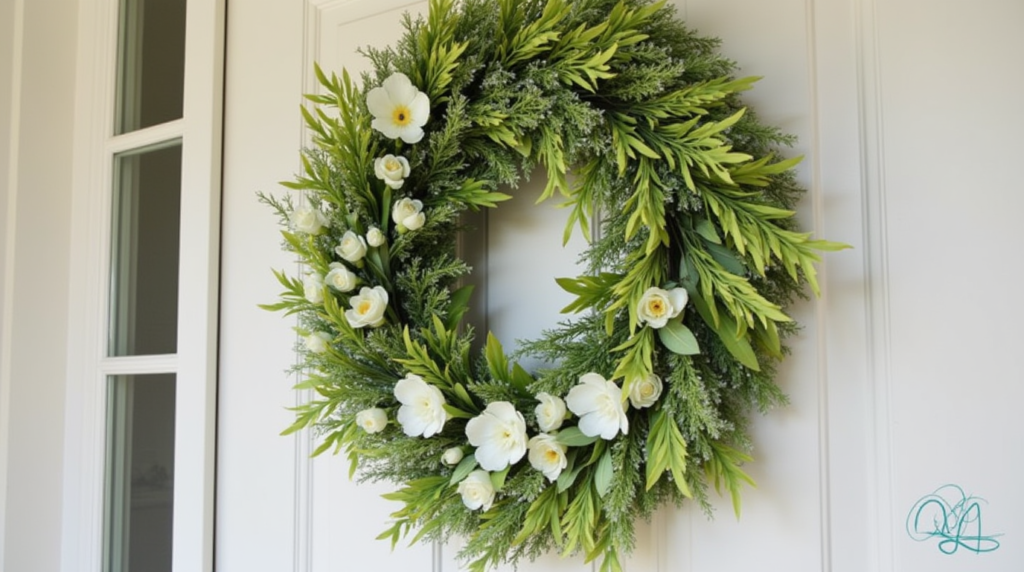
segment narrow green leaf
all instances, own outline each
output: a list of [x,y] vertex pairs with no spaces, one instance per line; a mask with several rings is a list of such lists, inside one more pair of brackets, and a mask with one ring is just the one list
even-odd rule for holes
[[582,433],[578,427],[570,427],[560,430],[556,436],[559,443],[563,444],[570,447],[582,447],[592,444],[598,440],[599,436],[588,436]]
[[477,462],[475,458],[475,454],[471,453],[465,456],[457,466],[453,473],[449,483],[450,485],[454,485],[465,479],[477,466]]
[[600,497],[604,497],[610,488],[612,482],[613,472],[613,467],[611,453],[611,448],[605,451],[597,465],[595,472],[594,481],[597,493]]

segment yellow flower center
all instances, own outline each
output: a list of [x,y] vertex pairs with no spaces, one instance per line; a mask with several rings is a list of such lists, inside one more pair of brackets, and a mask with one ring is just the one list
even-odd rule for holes
[[404,126],[410,123],[412,118],[410,111],[407,106],[396,106],[392,114],[392,118],[395,125]]
[[559,456],[557,451],[553,449],[548,449],[545,453],[546,460],[551,463],[554,463],[558,461]]
[[654,392],[654,387],[649,384],[643,384],[641,388],[640,392],[643,397],[647,397],[651,396]]
[[362,300],[359,304],[357,311],[360,315],[364,315],[368,313],[372,307],[372,303],[367,300]]
[[657,298],[652,298],[648,303],[648,313],[653,316],[658,317],[662,315],[666,312],[666,306],[664,300]]
[[393,158],[389,158],[384,162],[384,166],[387,171],[396,171],[401,169],[401,165],[397,159]]

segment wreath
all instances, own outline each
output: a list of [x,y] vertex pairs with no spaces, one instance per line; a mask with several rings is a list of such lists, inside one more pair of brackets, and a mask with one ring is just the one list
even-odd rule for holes
[[[384,497],[402,503],[380,538],[397,542],[414,530],[412,541],[467,537],[461,557],[474,572],[552,551],[602,559],[602,570],[620,570],[619,557],[633,548],[635,523],[664,503],[695,499],[710,515],[709,487],[729,492],[738,516],[749,448],[748,415],[786,402],[772,377],[795,325],[782,309],[809,284],[816,294],[815,265],[821,252],[844,247],[796,230],[792,210],[802,192],[791,171],[800,159],[782,159],[775,150],[793,138],[760,122],[738,98],[757,78],[733,78],[734,64],[716,53],[718,41],[688,30],[669,7],[640,0],[438,0],[431,0],[427,18],[404,17],[404,36],[393,48],[363,50],[373,67],[358,87],[347,72],[328,75],[315,68],[322,90],[302,112],[313,143],[302,152],[302,172],[284,186],[303,192],[294,198],[259,195],[281,218],[285,246],[303,262],[303,275],[275,272],[285,291],[269,309],[297,315],[300,389],[310,394],[287,433],[310,427],[321,440],[315,453],[347,451],[352,475],[361,481],[390,481],[400,487]],[[563,311],[573,316],[509,356],[490,333],[479,356],[470,350],[476,333],[462,323],[472,292],[458,283],[470,270],[455,247],[463,211],[496,207],[536,167],[547,174],[541,201],[557,196],[569,214],[564,237],[601,225],[582,258],[586,273],[556,281],[575,298]],[[551,365],[531,373],[514,361],[526,354]]]

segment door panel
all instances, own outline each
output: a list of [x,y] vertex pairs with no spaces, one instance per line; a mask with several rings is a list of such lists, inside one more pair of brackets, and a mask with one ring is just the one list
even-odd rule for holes
[[[1016,63],[1024,45],[1011,26],[1024,20],[1024,8],[1010,1],[986,0],[970,11],[948,2],[852,0],[825,3],[803,0],[676,0],[680,15],[703,34],[723,38],[722,52],[740,63],[740,74],[765,76],[745,98],[765,120],[800,138],[789,154],[806,156],[797,175],[809,191],[801,206],[800,223],[820,236],[849,243],[856,249],[829,255],[821,269],[824,298],[798,303],[790,312],[804,327],[790,342],[793,353],[780,369],[777,380],[791,398],[790,406],[753,418],[754,460],[747,468],[759,487],[744,491],[742,519],[735,520],[729,500],[716,498],[714,520],[692,506],[663,509],[639,527],[635,552],[624,564],[630,572],[778,570],[856,572],[868,570],[964,569],[966,554],[942,555],[933,544],[912,541],[904,526],[915,500],[950,482],[991,501],[984,508],[993,532],[1015,533],[1008,508],[1024,506],[1017,483],[1024,474],[1023,448],[1001,446],[997,437],[1024,435],[1024,419],[1011,409],[1024,398],[1014,334],[1024,315],[986,284],[1014,285],[1022,276],[1014,249],[1024,234],[1014,218],[1024,205],[1007,165],[1024,153],[1019,134],[1024,118],[1010,98],[1024,86],[1024,73]],[[217,565],[224,572],[264,569],[326,572],[364,569],[421,572],[455,571],[459,544],[391,548],[375,538],[393,507],[378,497],[389,487],[349,483],[345,459],[326,456],[310,460],[311,435],[279,437],[291,418],[285,407],[298,401],[285,370],[293,363],[289,320],[255,309],[278,294],[269,267],[296,272],[295,262],[279,251],[274,217],[254,199],[255,191],[271,191],[299,170],[301,93],[316,90],[312,61],[331,71],[368,69],[355,47],[389,45],[401,34],[400,12],[425,10],[426,1],[295,0],[271,3],[232,2],[229,18],[218,486]],[[476,307],[486,308],[486,325],[509,347],[556,324],[567,299],[552,278],[570,275],[583,240],[559,249],[563,213],[550,205],[534,206],[538,182],[514,190],[515,198],[481,222],[473,241],[487,247],[471,254],[478,290]],[[1007,570],[1024,564],[1022,552],[1007,541],[997,552],[970,556],[971,570]],[[531,572],[576,572],[592,566],[551,556],[520,568]],[[993,105],[978,105],[976,86],[988,80],[1002,87],[986,92]],[[970,81],[947,85],[951,57]],[[963,36],[956,44],[942,41],[955,26]]]

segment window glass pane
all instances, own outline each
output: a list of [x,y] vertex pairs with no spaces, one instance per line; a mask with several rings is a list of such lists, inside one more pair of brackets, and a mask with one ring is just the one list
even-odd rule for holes
[[118,104],[116,133],[120,134],[181,118],[183,105],[185,29],[186,0],[122,0],[120,11],[120,28],[118,78]]
[[108,395],[106,497],[104,572],[167,572],[171,571],[174,476],[175,375],[171,374],[111,376],[108,380]]
[[181,141],[122,154],[115,157],[115,178],[111,264],[110,315],[110,343],[108,354],[114,356],[165,354],[176,353],[181,167]]

